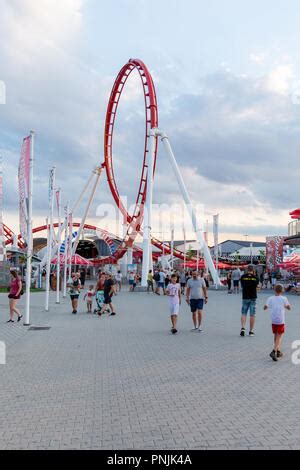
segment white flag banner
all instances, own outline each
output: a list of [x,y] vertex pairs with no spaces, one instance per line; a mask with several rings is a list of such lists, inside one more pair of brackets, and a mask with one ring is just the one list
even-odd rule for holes
[[49,176],[49,207],[51,207],[52,200],[54,188],[54,180],[55,170],[53,167],[50,171]]
[[28,223],[28,216],[29,194],[30,153],[31,137],[29,136],[24,138],[22,146],[20,159],[18,171],[19,195],[19,212],[20,232],[23,239],[27,244],[28,235],[27,231]]

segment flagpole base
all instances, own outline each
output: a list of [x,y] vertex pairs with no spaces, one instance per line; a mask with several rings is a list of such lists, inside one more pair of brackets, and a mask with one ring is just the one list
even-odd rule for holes
[[23,326],[27,326],[26,327],[31,325],[29,324],[31,323],[23,323]]

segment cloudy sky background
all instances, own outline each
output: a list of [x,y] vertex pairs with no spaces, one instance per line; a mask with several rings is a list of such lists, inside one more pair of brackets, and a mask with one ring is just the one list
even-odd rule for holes
[[[286,234],[289,211],[299,206],[300,99],[299,24],[300,4],[297,0],[280,1],[196,0],[118,0],[114,2],[95,0],[0,0],[0,79],[6,83],[6,105],[0,105],[0,152],[3,158],[4,186],[4,219],[6,224],[18,231],[17,201],[17,167],[22,137],[32,128],[37,132],[35,174],[34,225],[43,224],[47,209],[49,167],[55,165],[57,169],[57,185],[63,189],[63,200],[73,202],[94,166],[103,161],[103,128],[108,97],[116,75],[123,64],[131,57],[141,58],[148,66],[154,78],[159,106],[159,124],[169,135],[177,159],[194,203],[204,205],[204,218],[211,224],[212,214],[220,212],[221,239],[234,238],[261,240],[267,235]],[[126,194],[130,204],[135,199],[141,167],[144,125],[143,98],[137,77],[133,73],[120,104],[114,144],[115,172],[121,194]],[[156,203],[179,203],[181,197],[161,147],[159,151],[154,197]],[[104,220],[95,215],[99,203],[113,203],[104,175],[88,220],[111,230],[116,229],[110,216]],[[176,237],[182,239],[181,218],[176,218]],[[154,231],[161,230],[156,215]]]

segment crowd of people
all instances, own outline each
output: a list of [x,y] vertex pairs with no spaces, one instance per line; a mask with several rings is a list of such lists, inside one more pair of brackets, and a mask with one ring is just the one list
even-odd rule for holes
[[[253,266],[249,265],[245,273],[241,273],[238,269],[234,270],[230,278],[233,282],[233,286],[234,292],[238,294],[241,286],[242,292],[241,325],[240,336],[245,337],[246,331],[247,316],[249,312],[249,336],[252,337],[255,335],[254,331],[256,310],[257,292],[260,281]],[[270,310],[274,343],[270,356],[275,361],[282,357],[282,341],[285,330],[285,311],[292,309],[288,300],[283,294],[285,290],[281,284],[274,284],[274,294],[268,298],[264,306],[264,310]],[[203,278],[197,271],[193,271],[192,276],[187,282],[186,287],[186,301],[190,305],[194,327],[192,331],[202,331],[201,326],[203,311],[203,306],[208,302],[207,287]],[[171,330],[172,334],[177,334],[177,322],[181,299],[182,291],[177,274],[171,274],[171,282],[167,287],[166,292],[169,297],[169,306],[171,322]]]
[[[164,295],[168,296],[171,325],[171,333],[175,335],[178,331],[178,317],[183,296],[190,308],[192,315],[193,331],[203,332],[202,323],[204,306],[208,303],[208,290],[209,284],[208,277],[204,271],[168,271],[161,269],[149,270],[147,282],[147,293],[152,292],[157,295]],[[254,331],[256,312],[257,291],[262,282],[253,265],[249,265],[244,274],[238,267],[228,273],[227,278],[228,293],[239,294],[242,290],[241,323],[240,337],[244,337],[246,333],[247,316],[249,312],[249,336],[254,337]],[[112,316],[116,315],[116,310],[111,299],[122,290],[123,278],[120,270],[114,275],[109,272],[104,272],[100,270],[95,285],[90,284],[84,295],[87,307],[87,312],[102,315],[107,312]],[[292,308],[284,295],[285,289],[279,282],[271,282],[275,294],[268,298],[264,306],[265,310],[270,310],[274,340],[273,349],[270,354],[271,358],[276,362],[282,355],[282,340],[285,329],[285,311]],[[23,292],[22,281],[16,270],[11,270],[11,281],[9,289],[9,301],[10,317],[7,323],[14,323],[14,315],[17,315],[17,322],[21,321],[22,315],[16,306]],[[72,314],[77,314],[79,297],[84,287],[85,280],[81,271],[72,273],[71,278],[67,285],[72,307]],[[129,291],[133,292],[142,279],[138,272],[128,272]],[[96,301],[96,307],[93,311],[94,297]]]

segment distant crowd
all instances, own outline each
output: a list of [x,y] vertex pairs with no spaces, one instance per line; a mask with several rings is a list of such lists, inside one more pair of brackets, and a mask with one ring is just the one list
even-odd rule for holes
[[[281,348],[283,335],[285,331],[285,311],[292,308],[283,293],[289,291],[289,287],[285,288],[279,283],[276,274],[263,272],[259,277],[254,266],[249,265],[246,271],[242,272],[238,267],[227,273],[227,294],[239,294],[242,290],[241,325],[240,337],[245,337],[246,331],[247,313],[250,317],[249,326],[249,337],[254,336],[254,330],[256,311],[257,290],[272,286],[275,295],[270,296],[264,306],[264,310],[270,310],[274,340],[274,345],[270,355],[275,362],[282,356]],[[193,331],[203,332],[202,323],[204,306],[208,301],[209,275],[203,270],[184,271],[155,269],[149,270],[147,278],[147,291],[159,296],[166,295],[169,300],[169,311],[171,322],[171,333],[175,335],[178,331],[178,317],[183,295],[192,313]],[[122,289],[123,277],[120,270],[115,274],[99,270],[96,285],[90,283],[84,295],[87,306],[87,312],[101,315],[108,313],[112,316],[116,315],[116,310],[112,300]],[[23,292],[22,282],[16,270],[11,270],[11,280],[8,297],[9,297],[10,317],[7,323],[14,323],[14,315],[17,314],[17,322],[21,321],[22,315],[17,306],[19,300]],[[85,285],[85,271],[73,272],[67,285],[72,307],[72,314],[78,314],[78,303],[81,292]],[[136,287],[141,281],[141,275],[137,272],[130,271],[128,275],[129,291],[134,292]],[[93,311],[94,298],[96,302],[96,307]]]

